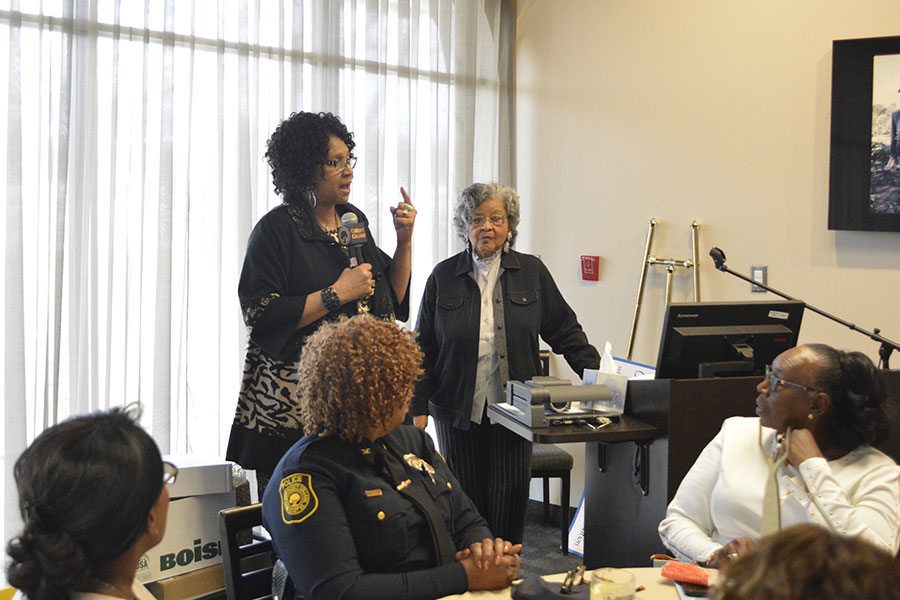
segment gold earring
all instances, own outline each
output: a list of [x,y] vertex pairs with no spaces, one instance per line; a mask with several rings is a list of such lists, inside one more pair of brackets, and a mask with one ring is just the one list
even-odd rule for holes
[[811,413],[809,413],[808,416],[808,420],[812,421],[814,419],[814,415]]

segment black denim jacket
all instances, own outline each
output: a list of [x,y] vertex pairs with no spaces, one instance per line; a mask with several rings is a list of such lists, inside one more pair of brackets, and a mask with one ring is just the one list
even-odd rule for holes
[[[472,407],[477,363],[481,293],[472,275],[473,264],[470,252],[464,251],[437,264],[428,280],[419,311],[416,328],[425,357],[423,364],[424,374],[417,383],[411,405],[412,415],[429,414],[460,429],[468,429]],[[540,373],[539,336],[548,344],[554,353],[562,355],[575,372],[581,374],[584,368],[599,368],[599,353],[589,342],[574,312],[566,302],[545,265],[535,256],[512,251],[501,256],[500,284],[494,292],[495,315],[496,340],[503,379],[527,380]]]

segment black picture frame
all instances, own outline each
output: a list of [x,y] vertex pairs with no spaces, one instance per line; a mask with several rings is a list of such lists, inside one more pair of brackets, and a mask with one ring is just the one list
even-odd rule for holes
[[831,131],[828,230],[880,231],[900,231],[900,214],[876,211],[870,208],[870,192],[875,152],[872,129],[873,101],[873,64],[876,56],[900,54],[900,36],[839,40],[833,41],[832,66]]

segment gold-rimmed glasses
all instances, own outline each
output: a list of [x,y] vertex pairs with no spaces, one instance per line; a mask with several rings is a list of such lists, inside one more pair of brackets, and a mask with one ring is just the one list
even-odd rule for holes
[[819,393],[821,390],[786,380],[777,376],[773,371],[771,365],[766,365],[765,370],[765,376],[769,389],[770,393],[777,393],[783,386],[792,387],[812,393]]

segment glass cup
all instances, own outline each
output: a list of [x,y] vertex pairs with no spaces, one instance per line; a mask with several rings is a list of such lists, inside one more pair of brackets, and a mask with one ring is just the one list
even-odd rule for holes
[[636,583],[634,575],[627,570],[612,568],[601,568],[595,570],[591,573],[590,592],[590,600],[634,600]]

